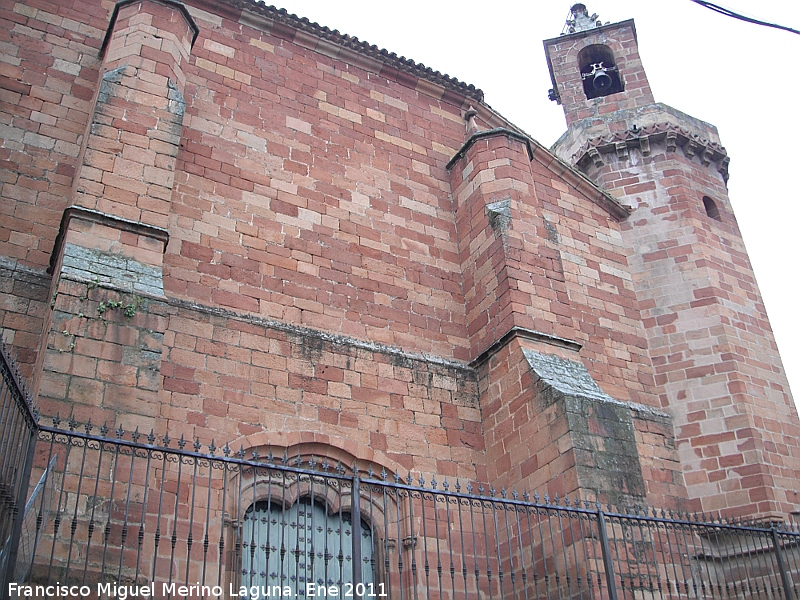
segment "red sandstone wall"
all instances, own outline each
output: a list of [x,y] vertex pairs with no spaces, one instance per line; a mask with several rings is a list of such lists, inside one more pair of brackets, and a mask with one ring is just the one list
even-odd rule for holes
[[0,181],[0,257],[3,276],[0,300],[0,326],[5,330],[4,339],[11,343],[30,376],[36,359],[49,302],[49,280],[43,272],[49,261],[63,210],[70,204],[70,190],[98,76],[99,63],[97,53],[107,22],[106,10],[112,3],[103,1],[100,11],[97,3],[78,1],[43,2],[4,2],[0,8]]
[[[44,414],[67,413],[181,436],[264,445],[281,431],[373,447],[403,468],[482,480],[488,478],[482,409],[493,411],[493,390],[479,407],[476,375],[467,365],[512,326],[535,329],[584,344],[581,358],[603,388],[618,399],[653,404],[652,375],[618,221],[590,195],[596,191],[538,147],[532,163],[523,145],[512,151],[489,143],[469,175],[461,163],[448,172],[446,165],[467,138],[461,111],[468,102],[387,68],[378,73],[329,56],[331,48],[319,41],[321,54],[298,32],[234,13],[191,11],[201,31],[189,54],[188,25],[160,2],[128,4],[120,13],[103,68],[126,67],[100,85],[97,59],[85,58],[94,81],[82,105],[84,140],[76,133],[69,175],[73,202],[117,218],[90,226],[70,223],[65,239],[75,259],[97,251],[160,275],[163,263],[163,287],[140,293],[125,288],[113,276],[96,283],[90,268],[62,276],[35,308],[12,308],[6,314],[39,311],[44,331],[40,398]],[[23,246],[17,227],[41,232],[51,247],[70,190],[65,189],[59,206],[41,214],[14,203],[27,217],[8,232],[8,257]],[[510,226],[499,243],[485,213],[485,204],[507,197],[513,189]],[[513,459],[515,466],[492,473],[492,478],[509,477],[520,457],[503,453],[514,438],[491,432],[499,467]],[[28,147],[25,154],[55,160],[58,142],[44,131],[39,150]],[[474,210],[461,220],[462,194],[468,179],[479,182]],[[474,240],[486,240],[479,278],[474,276],[468,250]],[[59,38],[31,16],[18,36]],[[525,426],[547,453],[554,448],[531,420]],[[48,251],[26,257],[43,279]],[[558,476],[558,460],[577,464],[568,449],[556,457],[548,481]],[[170,234],[163,261],[151,241]],[[160,35],[148,5],[170,25]],[[142,233],[120,219],[164,228]],[[84,29],[97,47],[105,29]],[[173,104],[172,91],[182,92],[187,111]],[[472,299],[498,288],[485,306]],[[44,301],[53,303],[52,321],[43,314]]]

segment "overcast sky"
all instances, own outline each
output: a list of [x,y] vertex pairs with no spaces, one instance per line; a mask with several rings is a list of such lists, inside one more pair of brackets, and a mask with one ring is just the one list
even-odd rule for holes
[[[721,140],[731,158],[729,196],[742,231],[795,397],[800,396],[800,320],[797,316],[800,285],[800,192],[795,180],[800,172],[797,147],[800,140],[800,118],[795,112],[800,103],[800,35],[736,21],[686,0],[591,0],[585,3],[590,13],[597,13],[604,23],[635,19],[641,57],[656,100],[718,126]],[[473,2],[468,1],[276,0],[278,7],[406,57],[483,89],[487,103],[547,147],[566,130],[562,108],[547,98],[550,81],[541,40],[560,35],[572,2],[552,0]],[[760,19],[800,29],[800,0],[718,0],[716,4]]]

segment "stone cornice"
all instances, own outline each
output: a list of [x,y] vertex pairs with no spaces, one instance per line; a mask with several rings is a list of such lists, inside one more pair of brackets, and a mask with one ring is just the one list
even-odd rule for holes
[[152,238],[161,242],[163,246],[163,252],[165,252],[169,238],[169,232],[160,228],[124,219],[98,211],[77,206],[71,206],[64,211],[51,256],[47,273],[52,274],[61,253],[70,221],[74,218],[106,226],[127,232]]
[[604,137],[592,138],[582,145],[572,158],[573,164],[580,167],[591,161],[597,169],[605,163],[602,155],[613,153],[621,160],[628,160],[630,149],[636,149],[645,157],[651,155],[653,145],[664,143],[667,152],[676,152],[679,147],[690,160],[696,156],[704,166],[709,166],[713,163],[726,182],[728,178],[728,167],[730,160],[724,147],[676,125],[669,123],[660,123],[640,128],[636,127]]
[[[141,0],[120,0],[115,4],[98,56],[103,57],[107,48],[115,24],[119,13],[120,9],[128,5],[136,3]],[[192,38],[191,45],[193,46],[199,34],[199,28],[195,21],[183,3],[172,0],[151,0],[169,6],[179,11],[184,17],[192,32]]]
[[400,82],[427,95],[447,101],[460,107],[466,97],[473,102],[482,102],[484,95],[480,89],[409,59],[317,23],[255,0],[189,0],[190,4],[197,5],[214,14],[225,13],[231,18],[238,14],[237,20],[244,24],[320,53],[366,69],[388,79]]
[[533,139],[526,135],[503,127],[498,127],[490,130],[479,131],[471,135],[446,166],[449,171],[467,152],[478,140],[491,137],[502,136],[518,141],[525,145],[530,160],[535,160],[563,180],[574,189],[605,210],[614,217],[621,220],[629,216],[630,210],[619,203],[615,198],[599,187],[577,168],[570,165],[558,157]]

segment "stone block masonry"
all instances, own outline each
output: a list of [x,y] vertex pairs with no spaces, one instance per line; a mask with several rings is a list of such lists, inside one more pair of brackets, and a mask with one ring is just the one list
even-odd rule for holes
[[[490,108],[476,88],[264,4],[236,0],[20,1],[0,8],[0,273],[0,324],[33,376],[43,414],[55,414],[247,449],[305,445],[327,455],[356,456],[409,471],[571,496],[684,508],[703,498],[703,507],[770,516],[797,508],[787,492],[796,478],[794,423],[752,275],[724,191],[727,157],[710,128],[653,102],[638,56],[632,22],[598,28],[624,77],[625,92],[584,102],[574,60],[589,38],[585,32],[548,41],[548,57],[571,128],[553,155]],[[707,222],[693,194],[719,199],[713,223]]]

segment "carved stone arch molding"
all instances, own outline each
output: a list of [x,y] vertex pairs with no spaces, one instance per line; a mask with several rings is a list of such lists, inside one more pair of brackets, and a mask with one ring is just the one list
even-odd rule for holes
[[[260,514],[264,523],[271,522],[272,527],[288,526],[296,532],[298,527],[306,527],[309,521],[295,523],[299,506],[300,515],[316,506],[331,518],[322,520],[334,536],[351,523],[357,497],[361,520],[369,529],[367,546],[361,549],[363,557],[372,548],[368,561],[374,565],[375,571],[363,581],[374,583],[386,582],[388,577],[383,567],[385,557],[397,548],[398,522],[405,517],[404,501],[397,494],[387,493],[380,486],[365,484],[362,479],[382,479],[384,472],[387,481],[394,481],[394,474],[400,472],[401,467],[382,453],[347,439],[314,432],[260,432],[229,444],[236,452],[243,451],[244,462],[231,475],[227,487],[231,497],[227,514],[231,542],[242,548],[242,555],[228,562],[229,577],[235,582],[246,582],[247,573],[260,572],[269,564],[265,572],[275,571],[268,554],[258,562],[271,534],[253,536],[253,514]],[[358,474],[360,493],[355,494],[353,487]],[[249,577],[269,585],[268,577],[264,579]],[[256,545],[248,536],[260,538]],[[304,557],[309,552],[307,547],[300,555]],[[307,571],[319,575],[312,566]],[[321,551],[317,540],[317,555]],[[320,529],[311,522],[312,529]],[[276,518],[269,519],[270,511]]]

